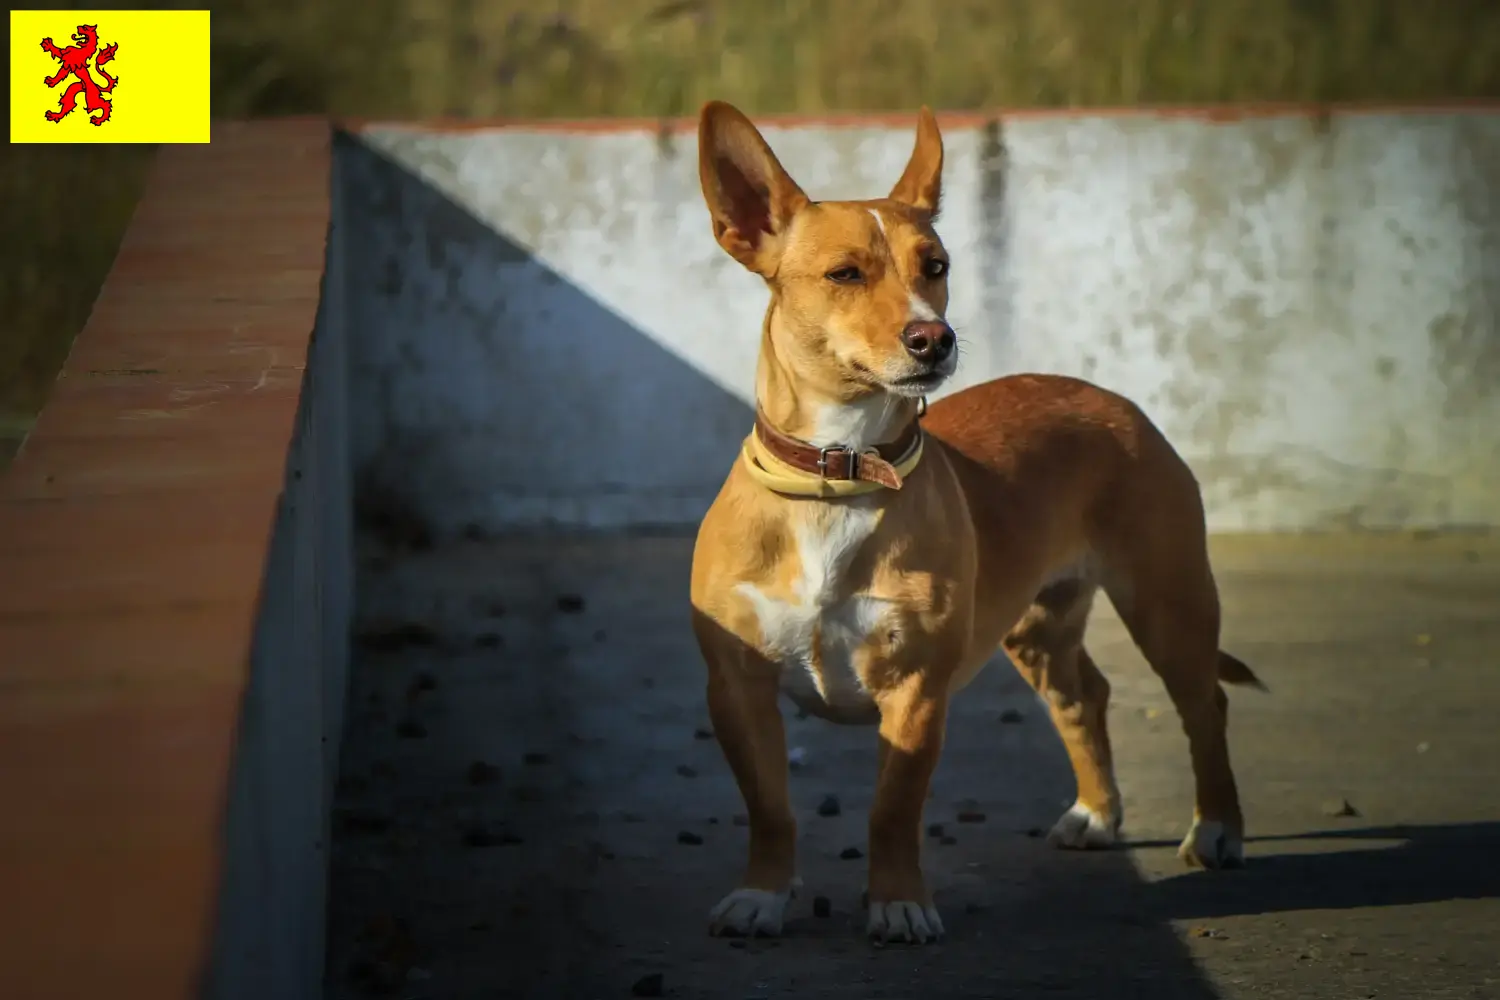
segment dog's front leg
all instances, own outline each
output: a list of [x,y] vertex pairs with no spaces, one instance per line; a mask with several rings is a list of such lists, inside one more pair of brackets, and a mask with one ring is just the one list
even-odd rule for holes
[[779,936],[787,907],[794,891],[796,822],[789,802],[788,763],[784,726],[778,703],[777,673],[773,665],[754,657],[743,657],[732,663],[710,662],[707,698],[716,738],[732,770],[746,806],[750,831],[749,857],[741,885],[717,904],[710,914],[710,933]]
[[869,823],[868,935],[877,940],[922,943],[942,937],[944,929],[923,877],[920,862],[922,812],[943,744],[948,696],[926,673],[916,673],[881,698],[879,773]]

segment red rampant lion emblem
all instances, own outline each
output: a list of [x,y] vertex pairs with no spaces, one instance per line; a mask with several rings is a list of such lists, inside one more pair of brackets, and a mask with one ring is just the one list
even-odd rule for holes
[[[99,49],[97,25],[80,24],[72,38],[75,44],[60,50],[49,36],[41,41],[41,48],[61,64],[56,74],[44,80],[48,88],[53,88],[70,76],[77,77],[60,98],[58,110],[45,112],[47,120],[57,123],[74,110],[80,94],[84,95],[86,114],[93,125],[100,126],[109,120],[113,104],[102,96],[112,92],[118,81],[104,70],[104,66],[113,59],[118,47],[115,43]],[[106,83],[102,87],[94,80],[90,67],[91,58],[94,68]]]

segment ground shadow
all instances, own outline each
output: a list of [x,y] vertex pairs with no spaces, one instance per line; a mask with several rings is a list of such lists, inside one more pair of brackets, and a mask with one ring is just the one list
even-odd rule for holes
[[[1229,877],[1191,873],[1158,881],[1142,896],[1143,907],[1159,919],[1209,918],[1315,909],[1327,910],[1398,906],[1446,901],[1500,898],[1500,868],[1493,861],[1500,848],[1500,823],[1475,823],[1433,826],[1398,826],[1314,831],[1293,836],[1249,838],[1251,843],[1310,847],[1309,851],[1265,854],[1265,847],[1255,852],[1250,867]],[[1350,844],[1349,850],[1326,849],[1330,843]],[[1167,846],[1145,843],[1133,846]]]
[[691,538],[510,538],[442,546],[401,557],[361,581],[366,619],[404,610],[423,624],[364,633],[355,664],[334,850],[329,986],[332,997],[395,995],[431,998],[614,996],[660,974],[669,997],[1055,997],[1208,1000],[1216,995],[1124,852],[1080,854],[1054,851],[1038,836],[1071,793],[1068,765],[1032,694],[1004,663],[980,676],[954,708],[947,749],[927,809],[926,865],[951,935],[938,947],[874,949],[861,935],[859,902],[875,756],[875,733],[783,713],[797,760],[791,779],[804,889],[780,941],[728,942],[706,936],[706,911],[737,880],[744,857],[743,805],[707,723],[701,663],[690,630],[685,594]]

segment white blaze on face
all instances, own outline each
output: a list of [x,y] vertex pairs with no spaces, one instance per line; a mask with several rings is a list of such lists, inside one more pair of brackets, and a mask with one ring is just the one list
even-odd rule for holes
[[941,318],[929,303],[913,292],[909,294],[909,315],[910,321],[937,321]]

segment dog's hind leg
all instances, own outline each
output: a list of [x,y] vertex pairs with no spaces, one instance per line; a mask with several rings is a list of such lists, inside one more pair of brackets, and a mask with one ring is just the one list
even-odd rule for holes
[[1052,828],[1048,840],[1057,847],[1078,849],[1108,847],[1114,843],[1124,814],[1115,778],[1106,718],[1111,686],[1082,645],[1096,585],[1081,576],[1052,582],[1039,592],[1030,608],[1004,638],[1003,647],[1017,669],[1044,700],[1071,762],[1077,787],[1077,800]]
[[1113,572],[1105,579],[1106,590],[1137,646],[1162,681],[1178,713],[1189,744],[1196,796],[1193,823],[1177,853],[1189,866],[1213,869],[1239,867],[1244,863],[1244,823],[1227,740],[1228,697],[1220,684],[1221,670],[1230,682],[1258,684],[1250,670],[1219,651],[1220,604],[1201,534],[1196,541],[1181,538],[1192,531],[1179,526],[1177,544],[1137,549],[1137,556],[1124,565],[1130,575]]

